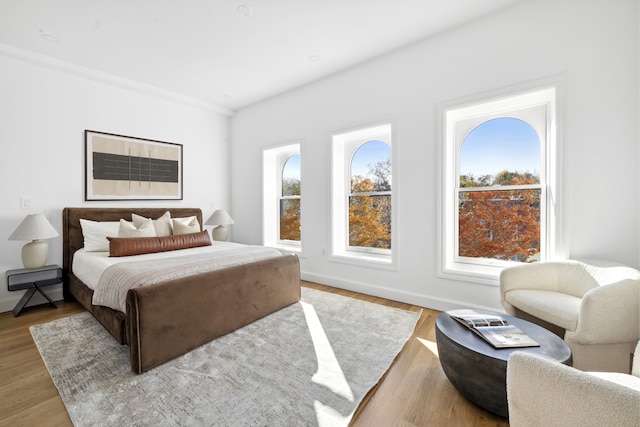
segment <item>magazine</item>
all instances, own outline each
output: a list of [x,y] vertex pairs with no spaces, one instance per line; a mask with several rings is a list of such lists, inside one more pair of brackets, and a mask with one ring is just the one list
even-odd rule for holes
[[452,310],[447,312],[452,318],[468,328],[496,348],[534,347],[540,344],[532,339],[521,330],[515,326],[509,324],[505,319],[498,315],[493,315],[481,313],[468,309]]

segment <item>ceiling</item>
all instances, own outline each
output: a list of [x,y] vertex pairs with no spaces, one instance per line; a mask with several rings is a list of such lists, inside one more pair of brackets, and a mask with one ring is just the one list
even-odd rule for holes
[[321,78],[401,47],[507,7],[521,0],[54,0],[0,0],[0,43],[161,89],[228,109],[235,110]]

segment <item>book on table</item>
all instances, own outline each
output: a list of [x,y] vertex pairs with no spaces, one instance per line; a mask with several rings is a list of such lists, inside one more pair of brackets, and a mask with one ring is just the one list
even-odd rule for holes
[[534,347],[540,345],[515,325],[509,325],[507,321],[499,315],[487,314],[468,309],[461,309],[459,310],[451,310],[446,312],[455,320],[468,328],[494,347],[499,348]]

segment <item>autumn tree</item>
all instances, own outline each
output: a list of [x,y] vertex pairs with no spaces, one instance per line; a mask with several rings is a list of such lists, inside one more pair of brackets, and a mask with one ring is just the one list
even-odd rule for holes
[[370,194],[375,192],[374,187],[374,183],[371,179],[360,176],[356,176],[352,180],[352,193],[357,194],[350,196],[349,205],[349,246],[384,248],[390,248],[391,244],[390,225],[390,202],[388,194],[379,196]]
[[287,178],[282,181],[282,188],[283,197],[280,201],[280,239],[283,240],[301,241],[300,220],[300,198],[283,198],[287,196],[301,196],[301,184],[299,179]]
[[539,183],[539,178],[533,174],[502,171],[494,177],[484,176],[478,178],[462,175],[460,184],[462,188],[490,187],[490,189],[475,191],[460,191],[459,202],[459,256],[476,257],[531,262],[540,249],[540,190],[528,188],[518,189],[495,189],[495,186],[513,186]]
[[349,201],[349,246],[381,248],[389,249],[391,245],[391,203],[390,196],[387,192],[391,191],[391,158],[386,159],[369,165],[369,174],[372,178],[355,175],[351,181],[351,195]]
[[[369,174],[372,178],[354,176],[351,182],[351,195],[349,201],[349,245],[358,247],[391,248],[391,206],[389,194],[375,194],[379,192],[387,192],[391,190],[391,158],[388,159],[369,165]],[[282,192],[283,196],[280,200],[280,240],[287,240],[300,241],[301,237],[300,226],[300,199],[290,197],[301,195],[300,179],[285,178],[282,183]]]

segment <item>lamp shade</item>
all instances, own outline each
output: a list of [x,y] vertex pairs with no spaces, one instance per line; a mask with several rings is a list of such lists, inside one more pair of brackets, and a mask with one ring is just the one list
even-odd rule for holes
[[31,240],[31,242],[24,245],[22,249],[22,259],[23,263],[26,268],[38,268],[45,265],[48,257],[48,244],[39,240],[57,237],[59,234],[43,214],[33,214],[27,216],[10,236],[8,240]]
[[13,240],[24,241],[46,239],[56,237],[59,235],[58,233],[43,214],[34,214],[26,216],[14,232],[10,235],[8,240]]
[[214,212],[211,216],[205,223],[205,225],[214,225],[218,226],[212,230],[212,236],[214,240],[219,241],[226,241],[228,238],[228,231],[226,225],[234,224],[235,222],[230,216],[224,209],[219,209]]
[[205,225],[228,225],[236,223],[224,209],[219,209],[214,212],[211,216],[205,223]]

